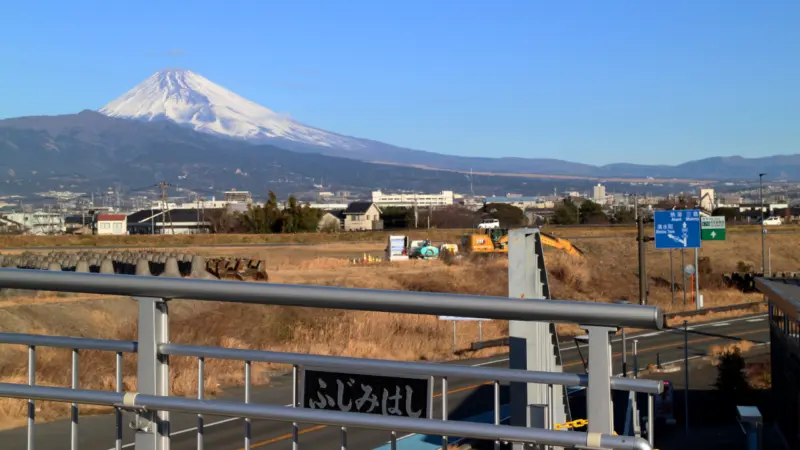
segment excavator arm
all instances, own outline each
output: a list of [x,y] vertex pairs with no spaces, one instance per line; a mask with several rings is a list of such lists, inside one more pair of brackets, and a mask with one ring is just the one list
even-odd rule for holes
[[565,250],[568,253],[574,256],[583,257],[584,252],[569,241],[552,235],[540,232],[541,239],[543,244],[548,246]]
[[[485,231],[471,236],[474,238],[479,238],[484,236],[490,240],[491,244],[488,248],[484,247],[478,252],[485,253],[506,253],[508,250],[508,230],[504,229],[494,229]],[[581,249],[574,245],[569,241],[546,233],[540,232],[541,240],[542,244],[550,247],[564,250],[569,254],[578,257],[583,257],[584,253]]]
[[[565,239],[559,238],[553,235],[547,234],[540,232],[541,240],[542,244],[554,248],[561,249],[574,256],[583,257],[584,253],[581,249],[574,245],[569,241]],[[496,243],[500,248],[507,249],[508,243],[508,234],[504,234],[501,238],[497,239]]]

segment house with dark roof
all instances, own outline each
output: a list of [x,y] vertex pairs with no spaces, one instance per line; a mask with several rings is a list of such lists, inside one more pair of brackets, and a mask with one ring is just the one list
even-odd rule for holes
[[383,229],[383,222],[381,219],[381,211],[378,206],[371,202],[354,202],[349,204],[347,208],[344,212],[344,231],[370,231]]
[[209,233],[211,226],[211,217],[220,211],[216,209],[177,208],[164,210],[158,209],[147,209],[136,212],[127,216],[127,226],[130,234],[192,234]]

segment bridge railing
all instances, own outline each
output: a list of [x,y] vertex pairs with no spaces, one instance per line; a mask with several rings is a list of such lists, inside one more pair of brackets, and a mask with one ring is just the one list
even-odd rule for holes
[[[251,448],[251,419],[266,419],[292,423],[294,448],[300,446],[298,423],[333,425],[341,427],[342,448],[346,448],[347,427],[389,430],[394,445],[397,431],[442,435],[444,448],[450,436],[494,440],[498,448],[501,442],[530,443],[558,447],[584,447],[618,449],[652,449],[649,441],[631,436],[615,436],[612,430],[583,432],[553,431],[553,411],[557,400],[552,394],[553,386],[581,386],[587,389],[589,423],[596,414],[606,417],[611,407],[610,389],[647,393],[651,397],[663,390],[662,382],[611,377],[608,326],[659,329],[663,326],[663,314],[657,307],[565,301],[304,286],[172,278],[0,269],[0,288],[8,288],[131,296],[138,302],[138,341],[134,342],[7,333],[0,333],[0,343],[28,345],[29,384],[0,383],[0,396],[28,399],[28,448],[33,449],[35,426],[35,400],[71,402],[71,449],[78,449],[79,403],[116,407],[116,448],[122,448],[122,411],[133,412],[136,450],[168,450],[170,446],[170,411],[198,414],[198,448],[203,448],[203,414],[244,418],[244,448]],[[515,321],[577,323],[588,327],[590,343],[589,361],[600,361],[586,374],[577,374],[416,362],[407,362],[172,344],[169,339],[169,301],[177,299],[437,315],[453,315]],[[308,368],[334,369],[356,373],[416,375],[429,378],[428,418],[402,417],[316,409],[302,403],[302,377]],[[550,416],[544,429],[502,425],[500,414],[500,382],[546,385],[549,393],[544,415]],[[478,424],[448,420],[448,380],[452,378],[481,380],[494,386],[494,424]],[[251,363],[263,361],[287,364],[293,367],[293,401],[291,407],[251,403]],[[243,402],[204,399],[203,388],[205,358],[241,359],[245,376],[245,397]],[[79,354],[82,350],[105,350],[117,354],[115,391],[87,390],[78,385]],[[72,348],[72,387],[36,386],[36,347]],[[198,399],[169,396],[169,356],[185,356],[198,358]],[[124,392],[122,381],[122,353],[137,353],[137,392]],[[442,419],[433,419],[434,383],[440,378]]]

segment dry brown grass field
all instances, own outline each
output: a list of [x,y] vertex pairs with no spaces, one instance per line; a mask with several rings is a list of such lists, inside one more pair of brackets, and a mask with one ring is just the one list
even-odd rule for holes
[[[212,303],[191,301],[171,302],[171,338],[175,342],[220,346],[407,360],[434,360],[485,356],[507,350],[502,348],[452,354],[452,325],[427,316]],[[188,250],[209,256],[232,256],[265,259],[271,283],[311,284],[331,286],[507,296],[507,260],[460,260],[450,265],[440,261],[412,261],[392,264],[354,265],[347,260],[365,253],[381,257],[385,242],[353,241],[294,247],[198,247]],[[61,296],[45,293],[29,297],[0,297],[0,327],[3,331],[123,339],[136,339],[136,305],[131,299],[96,296]],[[573,242],[586,252],[583,258],[572,257],[556,249],[544,249],[553,297],[599,303],[620,299],[638,300],[637,248],[635,239],[619,230],[586,228],[588,236],[612,231],[621,235],[612,239],[576,238]],[[700,255],[710,257],[710,273],[700,279],[707,307],[760,300],[759,294],[745,294],[721,285],[721,273],[736,270],[741,260],[757,267],[760,260],[760,234],[731,231],[726,242],[706,242]],[[650,248],[647,253],[650,302],[669,312],[694,308],[691,304],[684,307],[680,284],[680,252],[673,253],[677,287],[673,305],[669,279],[669,252]],[[69,350],[37,349],[37,384],[69,386]],[[113,353],[81,352],[80,386],[113,388]],[[773,270],[800,270],[799,234],[772,234],[768,236]],[[206,387],[208,394],[218,393],[222,388],[242,382],[243,363],[209,360],[206,364]],[[20,346],[0,346],[0,381],[26,383],[26,349]],[[172,391],[179,395],[194,395],[197,383],[195,362],[184,358],[172,358]],[[25,402],[0,399],[0,422],[12,427],[25,418]],[[459,324],[458,348],[466,348],[478,338],[476,323]],[[43,403],[39,415],[44,420],[66,415],[68,405]],[[484,340],[507,335],[507,322],[495,321],[484,325]],[[135,389],[135,359],[126,356],[124,368],[126,389]],[[254,373],[258,382],[268,383],[269,375],[282,367],[256,363]],[[560,326],[561,334],[579,333],[575,326]],[[577,228],[569,228],[557,234],[575,236]],[[454,241],[460,232],[447,231]],[[436,240],[444,235],[431,235]]]
[[[70,235],[66,236],[28,236],[0,235],[0,249],[48,247],[71,247],[82,246],[91,247],[126,246],[159,247],[168,246],[266,244],[312,244],[346,242],[384,242],[389,234],[407,234],[414,239],[429,238],[435,240],[457,241],[466,230],[462,229],[416,229],[375,232],[307,233],[291,234],[219,234],[197,235],[141,235],[119,236]],[[636,229],[634,225],[617,226],[569,226],[545,225],[542,230],[560,236],[616,236],[635,235]],[[753,225],[728,225],[728,233],[758,233],[760,227]],[[800,225],[786,224],[774,229],[778,232],[800,232]],[[652,234],[652,223],[646,227],[646,231]]]

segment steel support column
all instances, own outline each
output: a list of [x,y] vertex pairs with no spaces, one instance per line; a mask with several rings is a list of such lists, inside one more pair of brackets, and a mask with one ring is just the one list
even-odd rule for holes
[[588,432],[613,434],[613,408],[611,388],[612,364],[612,351],[609,333],[616,332],[617,328],[602,326],[584,326],[589,336],[589,357],[587,399],[587,408]]
[[[531,322],[510,320],[509,324],[510,368],[517,369],[556,372],[561,372],[562,368],[558,361],[552,324],[547,322]],[[545,297],[543,290],[542,275],[537,249],[538,229],[518,229],[509,231],[509,297],[520,299],[541,299]],[[531,408],[535,405],[546,405],[548,399],[547,386],[522,383],[510,383],[510,401],[511,425],[530,427],[543,428],[547,425],[543,415],[531,416]],[[548,406],[552,410],[554,423],[562,423],[566,421],[566,407],[564,403],[564,387],[554,385],[554,391]]]
[[[162,396],[169,396],[169,359],[167,355],[160,355],[158,351],[159,345],[168,343],[168,307],[165,299],[145,297],[133,297],[139,303],[138,314],[138,334],[137,379],[138,393],[143,394]],[[138,416],[132,427],[136,430],[135,439],[135,449],[140,450],[170,450],[170,432],[169,411],[145,411]]]

